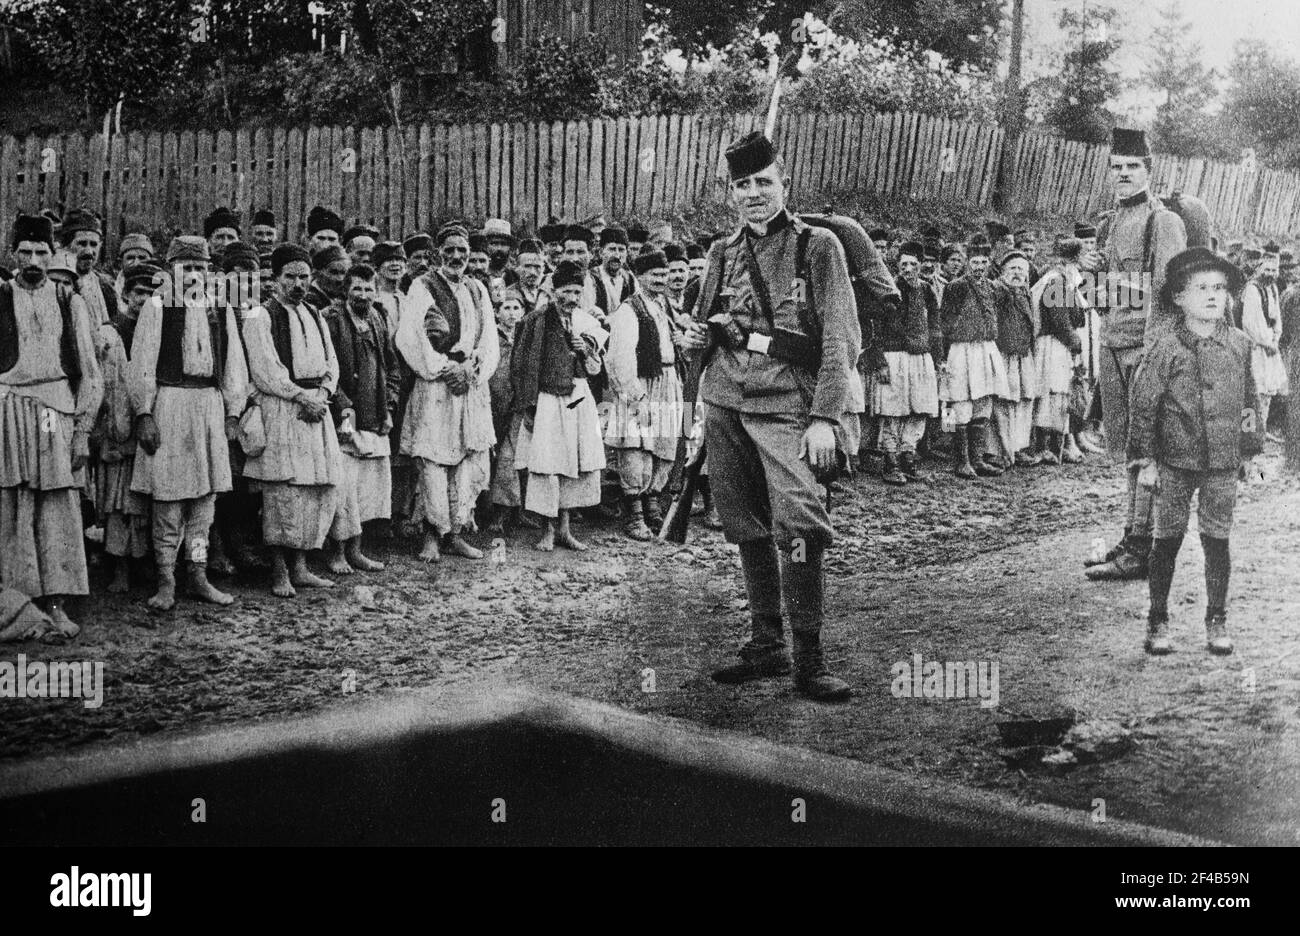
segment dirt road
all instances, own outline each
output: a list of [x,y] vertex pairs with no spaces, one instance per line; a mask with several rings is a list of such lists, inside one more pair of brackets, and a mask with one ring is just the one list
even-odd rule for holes
[[[7,645],[0,658],[103,660],[106,678],[104,706],[90,711],[74,700],[4,699],[0,756],[13,757],[189,727],[299,712],[381,693],[474,678],[488,672],[625,706],[1014,794],[1234,842],[1300,843],[1300,620],[1300,482],[1282,475],[1276,451],[1239,495],[1229,618],[1238,653],[1219,659],[1204,651],[1200,541],[1187,537],[1171,598],[1177,654],[1154,660],[1141,652],[1146,583],[1093,584],[1082,578],[1081,562],[1094,537],[1116,535],[1122,487],[1117,471],[1104,464],[1017,471],[1002,479],[966,484],[931,462],[926,483],[895,490],[864,477],[836,499],[837,544],[829,559],[827,656],[858,692],[848,705],[826,708],[796,698],[786,679],[740,688],[717,687],[707,676],[744,638],[747,617],[736,549],[699,527],[686,548],[632,543],[610,529],[581,528],[593,551],[545,555],[528,548],[533,534],[507,537],[484,563],[449,559],[432,568],[392,551],[389,570],[287,601],[273,599],[261,581],[236,584],[237,604],[224,612],[183,601],[171,616],[148,617],[142,589],[122,599],[101,595],[83,617],[85,632],[72,646]],[[1093,763],[1046,767],[1039,749],[1008,749],[996,722],[1055,717],[1121,726],[1129,732],[1127,749]],[[896,695],[895,667],[925,660],[998,664],[998,707],[982,707],[978,698],[909,698]]]

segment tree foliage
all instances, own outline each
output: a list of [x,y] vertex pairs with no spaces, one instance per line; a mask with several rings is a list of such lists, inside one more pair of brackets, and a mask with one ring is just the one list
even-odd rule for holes
[[1069,37],[1065,52],[1060,56],[1059,73],[1033,82],[1027,90],[1041,112],[1046,125],[1065,138],[1090,143],[1105,143],[1116,120],[1108,105],[1119,93],[1121,87],[1120,76],[1112,60],[1121,43],[1114,36],[1118,13],[1112,5],[1091,2],[1079,11],[1069,7],[1061,9],[1058,20],[1061,30]]
[[1181,156],[1202,156],[1214,154],[1213,143],[1217,136],[1217,121],[1207,111],[1207,107],[1217,96],[1216,73],[1203,65],[1201,44],[1190,40],[1191,23],[1185,20],[1181,7],[1176,1],[1160,8],[1160,20],[1153,33],[1142,78],[1147,86],[1164,94],[1152,124],[1152,146],[1158,151]]
[[1262,40],[1242,40],[1237,43],[1229,70],[1230,83],[1226,92],[1222,117],[1225,135],[1242,147],[1254,147],[1260,159],[1276,168],[1300,169],[1300,67],[1294,60],[1283,58]]

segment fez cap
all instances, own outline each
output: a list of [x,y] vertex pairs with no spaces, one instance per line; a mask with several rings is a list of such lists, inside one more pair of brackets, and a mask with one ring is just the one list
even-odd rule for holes
[[316,252],[312,257],[312,265],[314,270],[321,270],[340,260],[351,260],[343,248],[337,245],[331,245]]
[[563,241],[564,229],[564,225],[560,223],[558,219],[552,216],[547,223],[541,226],[538,231],[539,238],[545,243],[557,243]]
[[181,235],[173,238],[168,247],[165,260],[169,263],[188,261],[211,261],[208,244],[205,238],[194,235]]
[[469,234],[467,228],[458,222],[453,221],[442,225],[438,230],[434,238],[435,244],[440,247],[451,237],[460,237],[469,240]]
[[432,250],[434,246],[433,240],[430,235],[423,233],[417,233],[410,236],[403,241],[402,246],[408,256],[416,252],[424,250]]
[[275,248],[271,255],[271,268],[274,275],[279,276],[285,266],[295,262],[311,263],[311,256],[305,248],[297,244],[289,243],[282,243]]
[[205,218],[203,226],[204,236],[210,238],[217,229],[230,228],[240,234],[240,221],[238,217],[230,208],[223,206],[215,209]]
[[344,230],[344,224],[340,216],[327,208],[317,205],[310,210],[307,220],[308,235],[313,235],[323,230],[331,230],[338,234]]
[[731,145],[725,153],[730,175],[732,181],[740,180],[763,170],[772,165],[778,159],[774,144],[760,131],[752,131]]
[[562,238],[564,242],[573,241],[579,241],[590,245],[594,239],[591,230],[581,225],[574,224],[566,226]]
[[632,261],[632,267],[635,274],[639,276],[656,269],[668,267],[668,261],[664,251],[652,249],[643,252]]
[[277,227],[277,219],[275,213],[269,209],[260,209],[253,214],[251,222],[252,226],[262,226]]
[[551,283],[553,288],[557,289],[567,286],[581,286],[585,284],[586,270],[582,265],[574,261],[566,260],[559,263],[553,273]]
[[489,218],[485,223],[483,228],[480,233],[485,238],[497,237],[507,239],[513,247],[515,240],[512,227],[509,222],[503,219],[493,218]]
[[46,243],[52,251],[54,247],[53,224],[49,218],[39,215],[31,215],[19,213],[15,219],[12,229],[10,241],[10,249],[15,250],[21,241],[36,241]]
[[345,247],[354,239],[361,236],[367,236],[377,241],[379,239],[380,233],[378,229],[370,225],[362,224],[358,224],[349,228],[342,234],[341,240]]
[[119,257],[127,251],[134,249],[142,249],[148,252],[151,257],[155,255],[155,250],[148,236],[142,233],[130,233],[123,238],[118,251]]
[[67,239],[77,232],[82,231],[92,231],[102,235],[103,229],[102,219],[99,214],[88,208],[77,208],[71,210],[64,215],[60,225],[60,236]]
[[604,228],[599,235],[599,243],[601,247],[611,244],[618,244],[626,247],[629,243],[628,231],[620,225],[611,225]]
[[260,269],[260,259],[258,253],[252,245],[240,241],[236,241],[226,246],[221,256],[221,267],[223,272],[231,272],[242,269],[249,271],[254,271]]
[[1149,157],[1151,153],[1145,132],[1141,130],[1118,128],[1113,129],[1112,136],[1111,155],[1141,157]]
[[138,285],[147,286],[151,291],[159,282],[154,278],[162,272],[162,267],[153,261],[144,261],[128,268],[123,274],[124,284],[123,288],[126,293]]
[[376,244],[371,255],[371,261],[376,268],[387,262],[394,260],[405,261],[406,255],[402,244],[395,241],[384,241]]

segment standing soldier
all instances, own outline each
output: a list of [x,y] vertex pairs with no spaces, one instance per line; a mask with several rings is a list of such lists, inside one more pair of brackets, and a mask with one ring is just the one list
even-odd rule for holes
[[44,272],[53,254],[53,228],[48,218],[20,214],[15,220],[10,246],[18,265],[18,277],[0,284],[0,424],[5,428],[0,435],[0,587],[12,588],[36,600],[62,634],[70,638],[80,632],[61,606],[64,596],[88,594],[88,579],[79,502],[83,471],[89,456],[89,436],[102,399],[102,384],[89,314],[82,297],[49,281]]
[[216,304],[206,289],[199,289],[210,262],[208,242],[196,236],[175,237],[167,250],[170,278],[166,297],[153,297],[142,307],[128,365],[138,447],[131,484],[132,491],[152,499],[154,545],[159,587],[147,604],[154,610],[170,610],[175,604],[175,567],[183,539],[189,550],[188,593],[202,601],[228,606],[234,598],[212,587],[207,578],[207,554],[217,495],[233,489],[228,444],[247,400],[248,374],[234,307]]
[[[1144,131],[1115,128],[1110,158],[1110,171],[1118,206],[1098,234],[1099,250],[1083,256],[1081,266],[1088,271],[1102,271],[1122,288],[1098,290],[1093,302],[1099,306],[1105,300],[1100,335],[1101,352],[1099,380],[1107,450],[1115,462],[1126,463],[1130,391],[1146,349],[1180,320],[1178,310],[1161,310],[1157,301],[1169,261],[1186,248],[1186,233],[1182,219],[1150,194],[1151,159]],[[1151,540],[1153,498],[1151,489],[1138,485],[1138,468],[1128,467],[1128,505],[1124,536],[1101,563],[1086,569],[1090,580],[1129,580],[1146,578]]]
[[702,319],[709,318],[719,325],[701,382],[701,398],[707,405],[705,428],[711,482],[727,540],[739,544],[752,618],[752,635],[737,664],[715,671],[713,679],[730,685],[791,672],[783,634],[782,599],[790,619],[794,649],[795,689],[817,701],[842,701],[852,694],[848,684],[827,672],[821,643],[824,591],[823,554],[834,536],[817,479],[831,477],[841,456],[835,431],[847,406],[850,370],[855,366],[861,342],[854,295],[843,249],[832,232],[806,225],[785,209],[789,180],[772,142],[754,131],[727,150],[732,196],[745,221],[737,233],[713,246],[700,299],[700,315],[687,340],[687,348],[704,349],[709,328]]

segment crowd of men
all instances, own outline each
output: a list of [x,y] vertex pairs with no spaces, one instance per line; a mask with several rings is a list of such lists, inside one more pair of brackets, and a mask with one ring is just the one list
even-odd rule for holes
[[[418,537],[420,559],[484,558],[465,533],[538,528],[537,548],[585,550],[569,522],[575,510],[594,523],[617,523],[633,541],[652,540],[702,432],[692,324],[708,318],[727,283],[708,283],[705,270],[732,255],[764,267],[745,240],[708,233],[682,238],[669,224],[549,223],[523,237],[501,218],[391,238],[318,205],[308,215],[305,236],[288,240],[273,212],[261,209],[246,222],[227,207],[212,210],[199,233],[175,235],[162,250],[143,232],[122,236],[116,258],[103,257],[104,220],[85,209],[13,218],[10,269],[0,269],[0,581],[6,595],[31,597],[59,635],[77,634],[61,599],[89,593],[84,528],[94,526],[112,574],[109,591],[126,592],[135,574],[157,581],[149,608],[172,609],[179,584],[196,599],[222,605],[234,600],[208,579],[269,563],[274,595],[333,584],[307,566],[308,554],[323,549],[330,574],[383,569],[362,547],[366,523],[388,520],[394,532]],[[1150,299],[1133,302],[1135,331],[1124,331],[1125,312],[1092,273],[1122,267],[1129,253],[1157,273],[1189,240],[1175,212],[1157,210],[1152,228],[1128,226],[1124,215],[1140,194],[1143,220],[1154,200],[1144,185],[1101,221],[1042,237],[992,221],[970,236],[873,228],[867,233],[890,275],[871,303],[857,307],[862,349],[843,392],[812,399],[835,401],[838,444],[853,467],[870,464],[891,487],[921,478],[921,460],[945,453],[958,477],[974,480],[1124,449],[1128,391],[1144,342]],[[1281,353],[1300,326],[1300,292],[1291,251],[1236,242],[1222,250],[1250,281],[1227,314],[1254,342],[1254,380],[1265,425],[1272,400],[1290,389]],[[1146,575],[1139,506],[1132,506],[1123,542],[1089,576],[1131,578]],[[1115,154],[1151,163],[1141,135],[1116,138]],[[701,483],[703,523],[721,528],[707,476]],[[1124,238],[1141,238],[1145,248],[1123,253]]]

